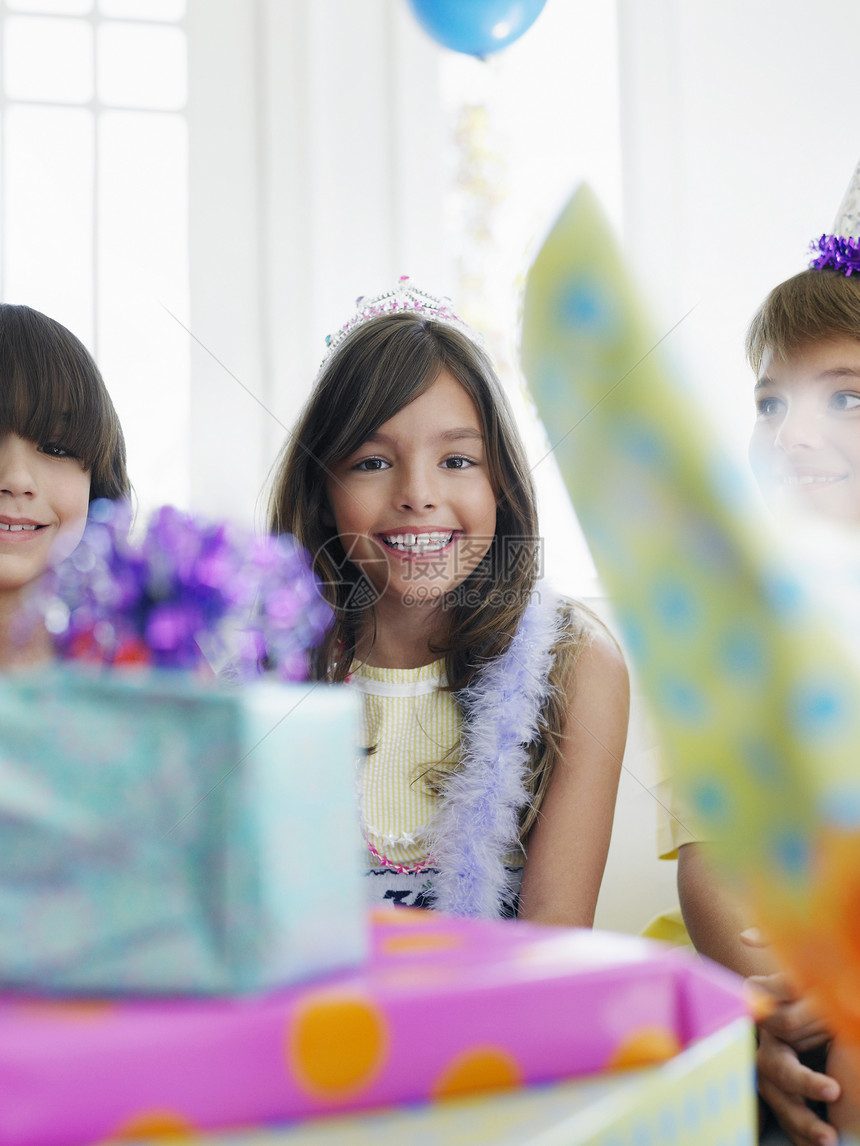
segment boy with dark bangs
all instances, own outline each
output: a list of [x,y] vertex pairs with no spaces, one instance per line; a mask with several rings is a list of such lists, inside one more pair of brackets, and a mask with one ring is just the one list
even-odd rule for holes
[[51,565],[72,552],[83,534],[90,502],[98,498],[126,498],[130,492],[125,460],[125,446],[119,420],[97,366],[83,344],[61,324],[28,307],[0,303],[0,671],[49,661],[54,653],[51,638],[44,624],[29,626],[25,634],[20,626],[21,607],[28,592]]

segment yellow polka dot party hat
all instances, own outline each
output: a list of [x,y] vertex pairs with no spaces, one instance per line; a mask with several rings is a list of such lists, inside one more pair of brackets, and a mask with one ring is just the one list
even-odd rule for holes
[[521,351],[523,368],[657,728],[665,755],[697,827],[746,898],[751,910],[803,987],[814,988],[836,1029],[860,1046],[860,664],[820,607],[813,588],[781,555],[775,534],[744,480],[707,433],[708,417],[666,367],[613,236],[591,191],[582,186],[564,209],[530,270],[525,293]]

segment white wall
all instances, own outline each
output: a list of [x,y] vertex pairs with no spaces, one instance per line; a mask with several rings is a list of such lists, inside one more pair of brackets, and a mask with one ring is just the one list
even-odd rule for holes
[[332,323],[347,318],[357,295],[384,288],[407,268],[424,282],[443,283],[450,278],[446,246],[440,242],[441,172],[436,162],[442,129],[437,93],[438,54],[400,3],[353,4],[336,0],[192,0],[189,7],[191,176],[190,202],[192,373],[192,505],[203,512],[246,518],[259,499],[268,471],[311,386]]
[[829,230],[860,151],[857,117],[860,81],[857,69],[841,65],[839,45],[851,44],[860,32],[860,7],[851,0],[823,0],[813,5],[800,0],[696,0],[618,0],[621,60],[623,142],[625,169],[625,240],[656,310],[659,334],[695,306],[673,341],[716,409],[722,395],[728,396],[727,418],[743,424],[743,438],[752,420],[749,377],[742,353],[743,333],[753,313],[771,286],[806,267],[809,240]]

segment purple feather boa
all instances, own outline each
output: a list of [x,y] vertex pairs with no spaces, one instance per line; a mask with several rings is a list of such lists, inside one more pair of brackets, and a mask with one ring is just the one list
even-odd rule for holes
[[498,917],[513,889],[503,856],[521,849],[518,837],[520,811],[530,801],[526,785],[529,763],[528,747],[539,738],[539,715],[549,693],[548,679],[561,622],[557,598],[542,589],[528,606],[510,646],[502,656],[484,666],[473,683],[457,695],[464,714],[460,768],[450,777],[439,809],[430,826],[430,852],[440,873],[434,879],[435,909],[459,916]]

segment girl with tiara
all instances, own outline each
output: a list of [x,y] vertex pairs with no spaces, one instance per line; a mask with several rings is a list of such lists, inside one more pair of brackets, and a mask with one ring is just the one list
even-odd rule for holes
[[[750,461],[765,498],[776,513],[791,513],[795,525],[812,516],[856,528],[860,523],[860,193],[859,165],[837,215],[834,232],[812,243],[813,259],[809,268],[774,287],[754,317],[747,335],[747,357],[754,371],[756,419],[750,442]],[[684,918],[697,949],[771,989],[778,1004],[772,1015],[760,1024],[757,1060],[759,1093],[767,1105],[765,1127],[776,1119],[793,1144],[835,1146],[839,1130],[860,1133],[860,1081],[855,1064],[838,1042],[829,1042],[829,1034],[808,998],[799,996],[754,934],[741,931],[747,922],[740,906],[711,873],[706,844],[689,837],[678,841],[678,886]],[[821,566],[820,574],[833,581],[839,573]]]
[[319,681],[348,681],[364,698],[364,752],[358,782],[371,900],[480,916],[518,915],[532,920],[591,926],[605,863],[628,720],[628,676],[618,648],[596,617],[580,604],[560,599],[538,580],[539,542],[534,490],[520,440],[500,382],[476,337],[443,302],[401,280],[395,291],[358,302],[360,309],[332,339],[313,391],[278,465],[269,507],[273,532],[292,532],[310,553],[336,619],[317,655],[312,674]]
[[20,609],[24,596],[50,565],[73,551],[82,535],[91,500],[127,498],[130,492],[125,463],[125,446],[120,423],[97,366],[83,344],[61,324],[28,307],[0,303],[0,670],[32,665],[51,658],[54,649],[45,625],[22,624]]

